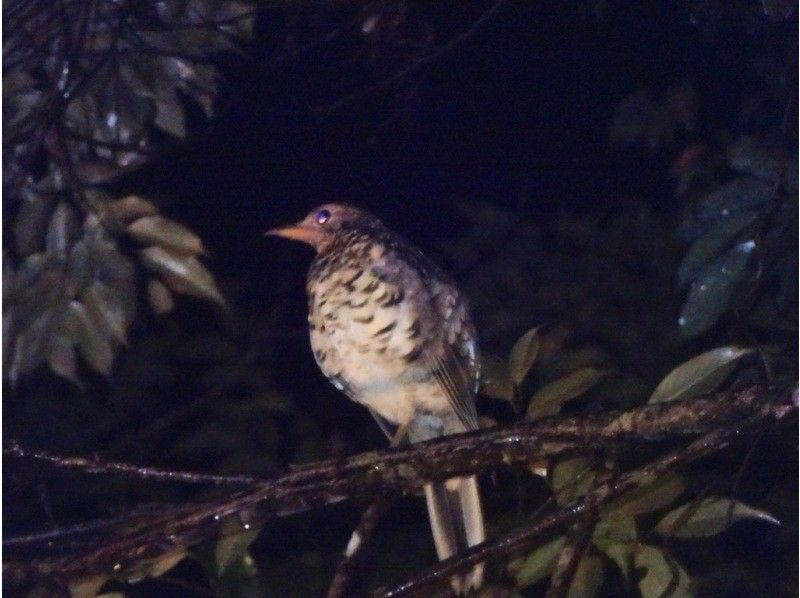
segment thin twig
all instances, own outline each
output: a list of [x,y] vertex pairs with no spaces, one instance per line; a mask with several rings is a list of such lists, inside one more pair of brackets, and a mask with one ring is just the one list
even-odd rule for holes
[[581,560],[589,545],[597,520],[597,513],[595,508],[587,508],[586,512],[572,525],[566,537],[565,542],[556,559],[554,569],[551,575],[550,582],[545,598],[562,598],[566,596]]
[[314,107],[313,111],[319,113],[329,113],[334,112],[352,103],[378,92],[385,90],[448,54],[473,35],[498,12],[506,0],[497,0],[461,33],[424,56],[413,60],[410,65],[396,72],[392,75],[371,85],[359,89],[347,95],[328,105]]
[[364,553],[363,549],[371,537],[377,524],[389,508],[392,501],[387,497],[378,497],[367,509],[363,514],[358,524],[352,533],[343,557],[337,566],[327,593],[327,598],[340,598],[346,595],[348,585],[355,570],[362,560]]
[[629,490],[650,482],[658,476],[725,448],[743,431],[744,427],[732,426],[708,434],[686,446],[600,486],[586,495],[582,500],[548,514],[499,538],[476,545],[461,554],[442,561],[435,566],[388,590],[381,590],[378,594],[386,598],[393,598],[410,594],[435,584],[443,583],[454,574],[494,557],[526,548],[543,541],[556,530],[574,521],[588,510],[616,497]]

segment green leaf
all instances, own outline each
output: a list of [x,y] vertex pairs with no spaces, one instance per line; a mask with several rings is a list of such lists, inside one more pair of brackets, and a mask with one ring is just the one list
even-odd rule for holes
[[639,588],[643,597],[655,597],[668,596],[672,598],[687,597],[693,596],[690,586],[691,579],[684,569],[672,558],[661,549],[645,545],[639,545],[634,554],[634,564],[637,569],[646,569],[646,572],[639,582]]
[[185,226],[161,216],[154,215],[143,217],[135,221],[126,228],[127,232],[140,242],[146,244],[159,245],[176,253],[201,254],[205,252],[201,239]]
[[638,532],[635,520],[633,516],[620,516],[613,518],[605,517],[598,521],[593,534],[593,540],[596,544],[605,543],[631,543],[635,542],[638,536]]
[[602,559],[597,556],[589,555],[584,555],[578,566],[567,594],[567,598],[583,598],[589,596],[595,596],[599,587],[602,585],[604,572]]
[[682,476],[675,474],[667,474],[650,484],[638,487],[623,494],[617,498],[605,504],[601,512],[603,516],[610,519],[635,517],[634,516],[659,510],[672,504],[685,490],[685,482]]
[[755,247],[755,242],[751,240],[741,243],[706,267],[691,286],[678,321],[681,334],[686,338],[691,338],[710,328],[727,309],[734,289],[745,280]]
[[524,588],[535,584],[547,578],[551,573],[555,564],[556,559],[565,542],[565,538],[561,536],[539,547],[527,555],[519,566],[512,573],[515,579],[517,588]]
[[612,373],[610,370],[602,370],[594,368],[582,368],[537,390],[531,399],[526,414],[526,419],[533,420],[558,413],[565,402],[573,399],[583,394],[593,387],[604,377]]
[[598,483],[608,478],[608,471],[593,469],[590,465],[589,459],[582,457],[572,457],[558,461],[550,470],[550,485],[559,505],[567,505],[584,496],[593,487]]
[[699,237],[690,248],[679,267],[678,272],[678,286],[683,287],[702,272],[703,268],[731,243],[735,236],[756,220],[759,215],[755,212],[744,212],[719,221],[713,228]]
[[173,291],[201,298],[212,300],[224,306],[224,301],[210,272],[194,256],[180,255],[175,254],[162,247],[155,246],[144,249],[139,252],[146,267],[161,276],[165,282]]
[[736,522],[747,519],[754,519],[767,522],[776,525],[780,525],[779,521],[767,512],[728,498],[716,497],[709,497],[698,503],[689,503],[675,509],[663,517],[654,529],[661,534],[674,537],[683,538],[709,537],[720,533]]
[[249,547],[258,535],[260,530],[255,529],[223,537],[216,543],[215,550],[215,561],[217,576],[221,577],[231,566],[244,558],[249,557],[248,552]]
[[600,540],[595,542],[595,546],[610,558],[617,566],[625,580],[626,584],[630,584],[633,565],[633,555],[636,544],[629,542],[621,542],[610,540]]
[[36,368],[44,359],[44,349],[52,313],[48,311],[35,319],[24,331],[17,334],[14,347],[14,355],[8,375],[12,386],[16,385],[21,377]]
[[514,398],[514,387],[508,372],[508,366],[504,360],[491,355],[482,356],[481,363],[480,394],[490,398],[512,401]]
[[512,349],[509,358],[509,373],[512,381],[517,385],[521,384],[526,377],[538,354],[540,344],[539,331],[539,326],[529,330],[517,340]]
[[753,350],[736,346],[725,346],[713,349],[695,357],[675,368],[659,383],[648,402],[653,403],[667,402],[691,398],[713,391],[732,373],[736,366],[736,361],[748,354]]
[[156,116],[154,121],[157,126],[171,135],[183,139],[186,135],[186,128],[184,111],[182,106],[178,97],[173,93],[172,97],[165,99],[156,99]]

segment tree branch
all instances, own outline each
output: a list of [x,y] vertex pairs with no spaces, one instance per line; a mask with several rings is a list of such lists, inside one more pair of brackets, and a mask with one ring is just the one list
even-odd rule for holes
[[[494,468],[589,451],[614,451],[648,442],[708,435],[702,440],[593,491],[582,507],[558,511],[504,538],[479,545],[457,559],[444,560],[434,572],[413,580],[408,588],[446,578],[456,570],[539,539],[540,534],[572,521],[590,505],[610,498],[640,483],[643,479],[725,447],[736,434],[758,429],[795,411],[789,403],[789,391],[752,387],[735,392],[722,393],[680,402],[651,405],[623,412],[594,414],[577,417],[558,416],[502,429],[495,428],[447,437],[412,446],[368,452],[343,459],[313,463],[276,478],[257,480],[236,493],[187,505],[171,506],[134,515],[111,526],[99,526],[93,534],[86,535],[84,545],[69,544],[67,552],[53,554],[54,539],[23,542],[13,539],[5,543],[4,576],[12,583],[31,576],[55,576],[65,579],[123,570],[145,561],[219,535],[221,522],[233,520],[241,527],[359,497],[374,497],[390,492],[414,494],[428,481],[487,471]],[[114,467],[108,472],[139,479],[143,478],[141,467]],[[98,463],[75,461],[74,468],[88,472],[97,471]],[[178,479],[187,474],[174,472],[163,479]]]

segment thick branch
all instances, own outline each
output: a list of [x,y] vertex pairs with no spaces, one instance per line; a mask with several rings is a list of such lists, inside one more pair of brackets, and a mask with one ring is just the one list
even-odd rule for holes
[[[314,463],[277,478],[257,481],[241,491],[213,500],[148,513],[111,528],[99,527],[93,542],[72,553],[43,558],[52,553],[51,544],[8,542],[3,574],[12,580],[22,575],[41,574],[43,566],[48,574],[69,578],[121,569],[218,535],[219,521],[233,519],[247,525],[256,525],[268,519],[297,513],[355,497],[373,497],[392,491],[409,494],[418,491],[427,481],[489,470],[498,466],[556,457],[565,453],[617,450],[648,441],[690,437],[735,426],[737,430],[753,429],[782,418],[794,409],[787,404],[789,393],[754,387],[741,391],[704,397],[682,402],[648,406],[624,412],[596,414],[579,417],[555,417],[502,429],[489,429],[406,447],[369,452],[344,459]],[[134,467],[113,472],[141,478]],[[570,521],[576,513],[570,510],[569,516],[561,515],[558,524]],[[92,463],[85,471],[95,470],[98,464]]]

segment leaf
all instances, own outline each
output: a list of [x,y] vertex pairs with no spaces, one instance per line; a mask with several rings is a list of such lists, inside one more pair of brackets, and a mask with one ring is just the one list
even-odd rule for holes
[[604,377],[612,373],[610,370],[601,370],[594,368],[582,368],[537,390],[531,399],[526,414],[526,419],[533,420],[558,413],[565,402],[573,399],[585,393]]
[[716,348],[701,354],[676,367],[661,381],[649,399],[648,403],[656,403],[687,399],[713,391],[726,379],[735,368],[737,360],[752,353],[752,349],[735,346],[725,346]]
[[154,121],[157,126],[171,135],[183,139],[186,135],[186,128],[184,111],[177,96],[174,93],[173,96],[167,99],[156,99],[156,116]]
[[596,542],[595,546],[610,558],[616,564],[626,583],[630,584],[633,565],[633,556],[635,544],[623,542],[615,542]]
[[40,250],[46,227],[47,220],[52,207],[53,199],[26,186],[20,193],[22,201],[14,223],[14,243],[19,254],[25,256]]
[[127,344],[127,329],[130,322],[123,303],[121,299],[115,290],[102,282],[96,281],[81,294],[81,300],[94,321],[106,334],[119,344]]
[[71,598],[95,598],[100,589],[110,578],[104,575],[96,575],[83,578],[69,583],[69,593]]
[[166,553],[155,559],[137,563],[133,569],[127,573],[126,580],[130,583],[135,583],[148,578],[156,578],[161,576],[173,568],[186,558],[189,554],[183,549],[180,548]]
[[164,217],[155,215],[142,217],[128,226],[125,230],[141,243],[159,245],[178,253],[201,254],[205,252],[202,242],[199,237],[186,227]]
[[680,287],[684,286],[697,276],[708,263],[720,254],[740,232],[756,221],[758,215],[754,212],[745,212],[721,220],[710,230],[699,237],[693,244],[685,256],[678,269],[678,282]]
[[647,570],[638,583],[642,597],[655,597],[668,596],[672,598],[688,597],[693,595],[690,588],[691,580],[685,570],[672,558],[661,549],[646,545],[639,545],[634,554],[634,566],[638,569],[642,568]]
[[91,368],[98,372],[106,375],[110,373],[113,363],[114,356],[112,347],[108,337],[96,324],[83,304],[74,300],[69,302],[68,320],[72,336],[76,339],[82,355]]
[[149,304],[155,313],[160,316],[166,314],[174,309],[174,300],[171,292],[166,286],[156,279],[151,279],[148,284],[147,292]]
[[511,379],[516,385],[520,385],[527,375],[537,356],[539,349],[539,326],[529,330],[517,340],[512,349],[509,358],[509,372]]
[[559,461],[550,470],[550,485],[559,505],[567,505],[584,496],[593,487],[598,483],[608,478],[608,472],[591,468],[589,459],[582,457],[571,457]]
[[106,207],[109,214],[116,220],[121,223],[126,224],[135,219],[147,216],[152,216],[158,214],[158,208],[150,202],[136,195],[129,195],[120,199],[109,202]]
[[539,547],[527,555],[517,569],[512,572],[517,588],[523,588],[531,586],[548,577],[551,573],[555,564],[556,559],[565,542],[565,538],[561,536]]
[[691,338],[710,328],[727,309],[734,290],[746,277],[755,246],[754,241],[747,241],[738,245],[706,267],[703,272],[692,284],[678,321],[681,334],[686,338]]
[[652,483],[638,487],[623,494],[619,497],[607,503],[601,511],[604,517],[612,519],[630,517],[659,510],[668,506],[678,498],[685,490],[685,480],[678,474],[668,474],[659,478]]
[[56,207],[51,217],[46,236],[45,246],[47,251],[53,253],[66,253],[75,238],[77,232],[77,219],[71,207],[62,201]]
[[224,301],[211,274],[194,256],[177,255],[161,247],[153,246],[139,251],[145,266],[162,277],[167,285],[176,292],[214,301],[224,306]]
[[223,537],[216,543],[215,550],[215,561],[217,576],[221,577],[229,567],[244,558],[248,557],[248,551],[249,547],[258,535],[260,530],[255,529]]
[[14,355],[8,375],[12,386],[16,386],[21,376],[30,372],[38,366],[44,358],[44,349],[52,312],[47,311],[34,320],[31,325],[17,335],[14,347]]
[[481,362],[480,381],[480,394],[490,398],[512,401],[514,398],[514,388],[508,372],[508,367],[504,359],[501,359],[491,355],[482,356]]
[[728,148],[727,155],[729,163],[732,169],[752,175],[769,183],[774,184],[785,180],[786,186],[790,191],[797,192],[797,158],[790,156],[779,141],[771,140],[763,136],[753,135],[745,135],[740,137]]
[[82,385],[77,375],[77,363],[74,347],[75,342],[68,324],[66,309],[62,308],[53,314],[47,339],[47,362],[54,373],[67,379],[80,388]]
[[608,517],[602,516],[595,527],[592,539],[595,544],[606,543],[620,543],[618,542],[632,543],[637,540],[638,534],[635,520],[633,516]]
[[747,519],[754,519],[767,522],[774,525],[780,525],[780,521],[767,512],[728,498],[716,497],[709,497],[698,503],[688,503],[673,510],[662,518],[655,528],[657,532],[663,535],[680,538],[687,538],[708,537],[721,533],[736,522]]
[[603,564],[601,558],[591,555],[584,555],[578,566],[567,594],[567,598],[583,598],[589,596],[595,596],[603,581]]
[[755,210],[772,200],[775,196],[774,190],[770,184],[752,177],[743,177],[729,181],[701,200],[697,214],[692,218],[690,227],[696,231],[703,232],[722,220],[747,211]]

